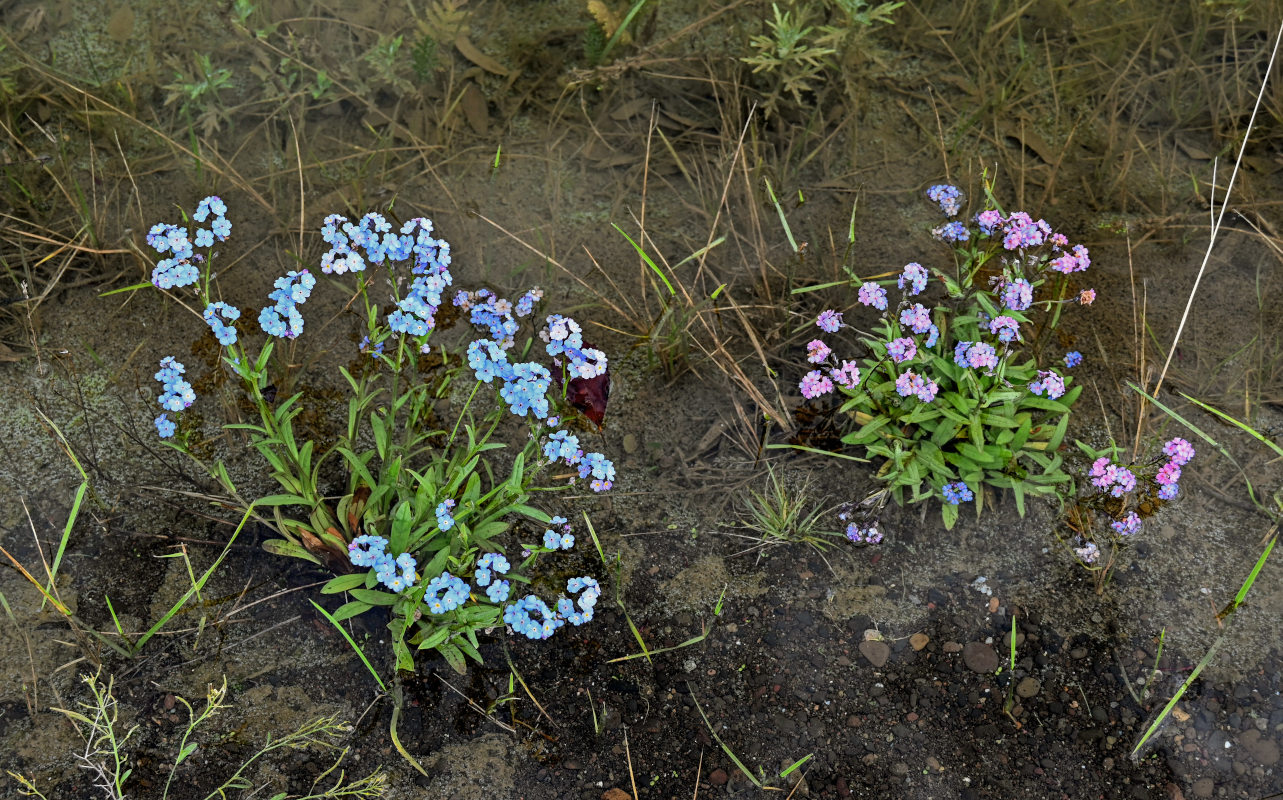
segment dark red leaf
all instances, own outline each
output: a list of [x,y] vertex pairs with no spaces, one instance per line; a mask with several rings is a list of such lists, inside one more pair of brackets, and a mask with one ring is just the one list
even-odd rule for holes
[[608,368],[602,375],[588,379],[576,377],[570,380],[567,386],[566,397],[568,403],[580,411],[601,430],[608,401],[610,386],[610,376]]

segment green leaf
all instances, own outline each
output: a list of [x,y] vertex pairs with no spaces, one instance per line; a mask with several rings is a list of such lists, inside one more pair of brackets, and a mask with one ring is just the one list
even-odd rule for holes
[[[414,665],[413,656],[406,642],[398,636],[393,641],[393,649],[396,660],[396,666],[397,670],[412,672],[414,671]],[[394,621],[394,625],[399,624]]]
[[374,479],[367,466],[370,459],[374,455],[373,451],[368,451],[359,457],[349,449],[341,447],[336,449],[342,455],[349,469],[360,477],[368,487],[378,487],[378,482]]
[[351,601],[340,606],[332,615],[334,620],[341,621],[354,617],[373,608],[370,604],[357,601]]
[[1035,408],[1061,414],[1066,414],[1070,412],[1070,407],[1060,402],[1041,397],[1033,396],[1029,396],[1024,398],[1020,404],[1021,408]]
[[269,539],[262,543],[263,549],[271,554],[298,558],[309,561],[321,567],[321,561],[299,545],[289,541],[280,539]]
[[511,507],[509,512],[524,515],[542,524],[549,524],[551,517],[547,513],[539,509],[524,505],[519,504]]
[[380,460],[386,460],[387,456],[387,451],[388,433],[381,417],[377,411],[370,413],[370,422],[371,430],[375,440],[376,447],[376,451]]
[[254,504],[257,506],[284,506],[289,505],[310,506],[311,504],[307,499],[296,494],[276,494],[257,499]]
[[916,452],[917,456],[930,471],[939,475],[944,478],[949,478],[953,477],[953,472],[947,465],[939,448],[930,441],[924,440],[918,442]]
[[1057,450],[1060,446],[1066,433],[1069,420],[1069,415],[1065,414],[1060,419],[1051,437],[1048,441],[1047,448],[1052,451]]
[[966,398],[957,392],[950,391],[943,393],[943,397],[961,414],[969,418],[975,408],[976,402],[970,398]]
[[1011,487],[1014,494],[1018,513],[1022,519],[1025,515],[1025,490],[1021,482],[1013,482]]
[[418,646],[420,650],[436,648],[447,640],[450,634],[449,629],[444,627],[440,627],[435,630],[421,642]]
[[958,446],[958,451],[963,457],[981,467],[992,467],[997,466],[990,456],[988,452],[976,447],[970,442],[961,442]]
[[335,594],[347,591],[354,588],[360,587],[364,588],[370,573],[368,572],[336,576],[326,583],[321,590],[321,594]]
[[947,530],[951,530],[956,523],[959,515],[959,506],[948,503],[942,504],[942,519]]
[[421,574],[429,579],[438,576],[445,568],[450,552],[450,546],[443,546],[429,562],[421,570]]
[[930,439],[930,441],[938,447],[942,447],[947,444],[955,438],[960,430],[962,425],[967,421],[960,417],[955,425],[941,424],[936,427]]
[[[466,655],[475,661],[480,664],[484,662],[478,650],[465,639],[461,638],[455,640],[456,646]],[[471,629],[468,633],[472,633]]]
[[843,443],[848,444],[864,444],[875,439],[877,433],[891,422],[890,418],[885,416],[878,416],[855,431],[846,435],[842,439]]
[[403,501],[397,505],[394,512],[389,539],[389,552],[397,554],[405,552],[408,543],[412,520],[412,513],[411,504],[407,501]]
[[466,662],[463,655],[457,647],[449,643],[440,644],[436,649],[442,655],[453,669],[460,674],[466,674]]
[[175,759],[175,765],[181,764],[185,760],[194,752],[195,752],[199,745],[195,742],[191,742],[184,746]]
[[985,443],[983,433],[983,426],[980,421],[978,415],[973,415],[969,423],[969,432],[970,442],[975,449],[980,450],[985,447]]
[[982,423],[988,426],[1009,429],[1014,429],[1020,426],[1019,421],[1009,416],[986,411],[987,412],[981,412],[979,416]]
[[1015,433],[1014,437],[1007,443],[1011,450],[1016,451],[1023,449],[1032,428],[1032,416],[1026,413],[1020,413],[1016,418],[1020,423],[1019,427]]
[[[973,461],[958,453],[946,452],[943,455],[946,461],[952,464],[956,467],[959,474],[963,476],[980,472],[982,468]],[[968,480],[964,476],[963,480]]]
[[351,595],[356,599],[369,604],[379,606],[390,606],[394,605],[400,595],[398,595],[378,590],[356,588],[350,590]]

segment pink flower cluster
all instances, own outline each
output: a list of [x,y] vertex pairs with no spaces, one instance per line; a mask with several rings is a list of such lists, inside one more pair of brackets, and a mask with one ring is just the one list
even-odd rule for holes
[[938,391],[938,384],[932,380],[908,371],[899,376],[896,382],[896,392],[903,397],[916,396],[921,402],[928,403],[934,400]]
[[[860,371],[855,361],[843,360],[839,366],[830,367],[825,371],[818,369],[809,371],[802,379],[799,385],[800,393],[807,399],[814,399],[834,391],[836,385],[848,389],[854,389],[861,383]],[[823,364],[830,361],[833,350],[822,340],[816,339],[809,342],[807,346],[807,360],[814,364]],[[830,309],[821,313],[816,321],[817,326],[829,333],[837,332],[843,325],[840,312]]]
[[1112,497],[1119,497],[1134,490],[1136,485],[1136,477],[1129,469],[1113,464],[1108,457],[1101,457],[1094,462],[1091,469],[1092,484],[1101,489],[1109,489]]
[[1178,437],[1168,441],[1164,444],[1163,453],[1169,457],[1169,461],[1160,468],[1155,476],[1155,482],[1159,484],[1158,498],[1165,500],[1170,500],[1176,497],[1179,492],[1178,482],[1181,476],[1182,467],[1192,459],[1195,453],[1193,446],[1187,440]]
[[1006,219],[1003,229],[1003,245],[1006,250],[1026,249],[1041,246],[1053,233],[1048,223],[1042,219],[1035,221],[1025,212],[1015,212]]

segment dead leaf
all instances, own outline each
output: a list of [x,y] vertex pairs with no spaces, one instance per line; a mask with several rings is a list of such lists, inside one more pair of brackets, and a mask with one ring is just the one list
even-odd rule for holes
[[131,3],[125,2],[110,16],[106,29],[108,34],[115,41],[122,44],[127,42],[133,35],[135,16]]
[[650,98],[641,97],[643,98],[637,98],[617,108],[610,113],[610,119],[617,121],[624,121],[644,112],[649,110],[653,102]]
[[472,129],[479,135],[486,135],[488,129],[489,113],[488,104],[484,96],[474,83],[469,82],[464,88],[460,102],[465,118]]
[[463,56],[476,65],[489,72],[507,78],[511,72],[498,62],[478,49],[466,36],[460,35],[455,39],[455,46]]
[[595,168],[604,169],[630,165],[641,161],[641,156],[633,154],[623,153],[620,153],[601,159],[594,163]]
[[4,344],[0,342],[0,362],[14,362],[21,361],[23,357]]
[[1190,158],[1195,160],[1208,161],[1212,160],[1212,156],[1208,153],[1200,148],[1196,147],[1181,139],[1177,139],[1176,144],[1183,154]]
[[1058,158],[1058,154],[1033,128],[1028,122],[1022,123],[1014,121],[1007,121],[1003,123],[1002,130],[1003,135],[1013,139],[1032,152],[1047,164],[1055,164]]

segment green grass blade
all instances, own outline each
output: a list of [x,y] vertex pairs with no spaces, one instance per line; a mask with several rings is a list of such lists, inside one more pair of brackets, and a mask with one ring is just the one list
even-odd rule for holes
[[1135,761],[1147,741],[1157,732],[1182,696],[1198,677],[1202,671],[1210,662],[1225,639],[1225,635],[1223,633],[1212,645],[1184,682],[1150,725],[1131,751],[1130,756]]
[[708,728],[711,735],[730,759],[756,787],[763,788],[762,784],[754,774],[744,765],[727,745],[722,740],[703,711],[693,690],[688,683],[688,688],[691,692],[691,697],[694,702],[699,713]]
[[48,589],[52,592],[54,582],[72,530],[78,517],[79,511],[89,486],[88,480],[84,480],[78,488],[65,527],[50,571]]
[[634,0],[633,4],[624,18],[606,44],[597,60],[598,63],[604,63],[606,58],[620,40],[634,19],[646,4],[647,0]]
[[[387,687],[364,653],[338,621],[322,607],[313,600],[309,599],[313,606],[336,628],[351,647],[384,692],[388,692]],[[392,726],[395,728],[395,721]]]
[[633,247],[645,262],[660,279],[668,291],[671,297],[675,297],[676,293],[675,290],[663,271],[648,255],[641,246],[616,224],[612,222],[612,225]]
[[[702,633],[675,646],[647,650],[643,641],[642,644],[643,652],[631,654],[610,660],[605,663],[614,663],[632,660],[645,657],[650,660],[651,656],[670,651],[676,650],[696,644],[705,640],[709,632],[709,628],[702,623]],[[634,631],[640,641],[640,634]]]
[[813,753],[800,759],[779,773],[779,777],[784,778],[790,774],[813,757]]
[[774,192],[769,180],[765,180],[765,185],[770,199],[776,210],[789,243],[794,253],[798,252],[799,248],[795,239],[792,233],[785,214]]
[[766,445],[765,449],[790,449],[860,462],[867,463],[867,459],[860,458],[853,456],[805,446],[779,443]]
[[1275,534],[1271,539],[1252,569],[1237,593],[1234,602],[1234,608],[1241,606],[1248,592],[1251,588],[1258,576],[1275,545],[1278,537]]
[[[1184,682],[1150,725],[1131,751],[1130,756],[1135,761],[1146,742],[1157,732],[1179,700],[1210,662],[1228,635],[1228,630],[1219,636]],[[1270,541],[1250,571],[1229,607],[1222,614],[1224,619],[1230,617],[1236,609],[1241,606],[1248,592],[1252,587],[1277,542],[1277,533]]]
[[1236,426],[1270,448],[1279,455],[1283,457],[1283,448],[1278,445],[1248,425],[1217,409],[1182,392],[1178,393],[1199,407]]
[[176,615],[191,598],[199,595],[201,589],[225,559],[236,540],[253,513],[254,503],[246,510],[242,518],[222,551],[213,563],[171,607],[166,613],[131,645],[135,652],[140,652],[146,642]]

